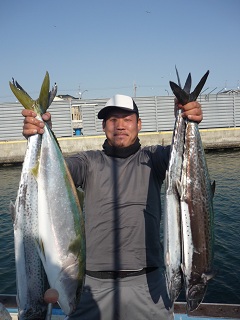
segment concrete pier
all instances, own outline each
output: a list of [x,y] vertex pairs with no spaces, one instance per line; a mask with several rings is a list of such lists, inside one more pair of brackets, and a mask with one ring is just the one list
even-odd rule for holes
[[[235,128],[205,129],[200,130],[201,135],[204,148],[206,149],[217,149],[240,148],[240,127]],[[65,156],[85,150],[91,150],[102,149],[102,145],[105,139],[105,135],[101,135],[97,136],[84,136],[61,138],[58,139],[62,151]],[[25,139],[17,141],[0,141],[0,165],[18,163],[23,161],[27,145],[27,141]],[[139,133],[140,142],[142,146],[159,144],[160,145],[167,145],[171,144],[172,136],[172,131],[162,132]]]

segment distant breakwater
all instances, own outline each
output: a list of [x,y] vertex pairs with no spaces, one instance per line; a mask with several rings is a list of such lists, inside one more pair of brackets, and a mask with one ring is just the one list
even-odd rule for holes
[[[201,135],[204,148],[206,149],[225,149],[240,148],[240,129],[238,126],[237,128],[205,129],[200,130]],[[76,153],[80,151],[102,149],[102,145],[105,139],[105,135],[91,136],[86,136],[64,137],[58,139],[60,146],[64,155],[68,155]],[[26,149],[27,143],[28,142],[24,139],[16,141],[0,141],[0,164],[18,163],[23,161]],[[159,132],[139,133],[140,142],[142,146],[151,145],[167,145],[171,144],[172,136],[172,131],[163,131]]]

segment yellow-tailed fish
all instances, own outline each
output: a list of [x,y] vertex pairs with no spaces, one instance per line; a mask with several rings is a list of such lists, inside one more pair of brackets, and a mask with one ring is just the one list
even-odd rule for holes
[[[85,265],[85,242],[84,221],[75,187],[63,157],[57,141],[52,131],[45,122],[45,128],[37,153],[37,162],[32,171],[37,185],[37,193],[33,194],[37,201],[37,219],[38,233],[34,235],[34,242],[46,273],[50,287],[56,289],[59,294],[58,302],[64,313],[68,315],[74,312],[79,300],[84,279]],[[56,87],[49,94],[49,76],[47,72],[42,85],[39,98],[34,103],[34,110],[38,115],[41,120],[41,115],[45,112],[52,101],[56,91]],[[18,99],[26,109],[31,109],[29,100],[26,101],[26,93],[18,84],[14,86],[11,83],[11,88]]]

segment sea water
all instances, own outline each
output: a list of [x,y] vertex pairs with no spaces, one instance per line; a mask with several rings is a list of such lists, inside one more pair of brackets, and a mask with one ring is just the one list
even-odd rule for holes
[[[210,280],[204,302],[219,303],[227,303],[240,304],[240,150],[230,151],[212,151],[206,153],[208,167],[211,179],[216,181],[216,187],[214,199],[215,225],[215,246],[214,267],[217,272],[215,278]],[[15,268],[14,253],[13,230],[12,220],[9,211],[9,207],[10,201],[15,201],[19,184],[21,170],[21,166],[4,166],[0,168],[0,294],[16,294]],[[184,301],[184,292],[179,296],[179,301]]]

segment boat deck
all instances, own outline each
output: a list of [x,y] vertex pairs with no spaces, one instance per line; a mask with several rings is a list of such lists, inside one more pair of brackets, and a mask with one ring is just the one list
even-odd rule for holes
[[[176,302],[174,306],[175,315],[174,318],[176,320],[204,320],[202,319],[209,320],[219,320],[230,319],[228,320],[240,319],[240,304],[222,304],[202,303],[197,310],[193,312],[188,316],[186,313],[186,303],[180,302]],[[0,295],[0,302],[6,307],[10,314],[13,320],[18,320],[17,314],[17,310],[16,297],[15,295]],[[52,313],[52,320],[62,320],[66,317],[56,303],[53,308]]]
[[[238,319],[240,318],[239,315],[235,315],[237,316],[233,318],[225,317],[217,317],[193,316],[189,316],[185,314],[176,314],[175,312],[174,319],[175,320],[216,320],[227,320],[225,319],[231,320]],[[51,320],[64,320],[65,316],[59,309],[53,309]],[[17,309],[10,309],[12,308],[8,309],[8,310],[12,318],[12,320],[18,320]]]

